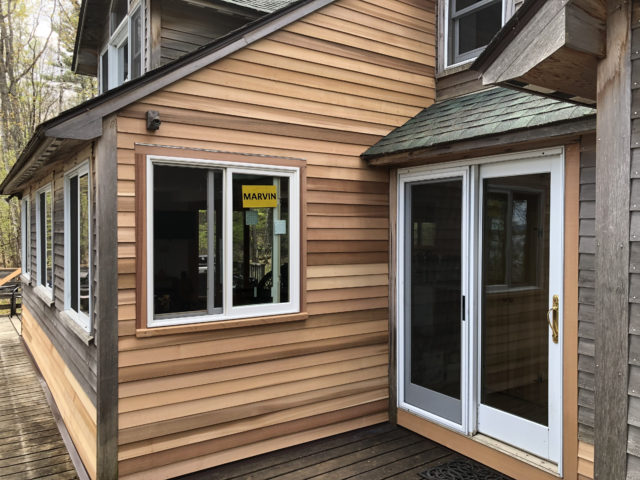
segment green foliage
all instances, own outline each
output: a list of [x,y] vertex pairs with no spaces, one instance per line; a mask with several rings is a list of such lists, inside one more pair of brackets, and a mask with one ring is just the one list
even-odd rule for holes
[[[72,75],[70,71],[80,0],[0,0],[0,178],[4,178],[15,162],[40,123],[79,103],[92,97],[96,91],[94,79]],[[20,264],[20,214],[17,199],[0,203],[0,266],[12,267]]]

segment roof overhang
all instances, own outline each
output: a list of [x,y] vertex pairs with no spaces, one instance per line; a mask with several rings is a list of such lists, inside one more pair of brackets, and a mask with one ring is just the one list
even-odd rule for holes
[[560,145],[577,140],[583,135],[595,132],[596,128],[596,114],[588,117],[541,126],[464,140],[447,142],[429,147],[405,151],[387,155],[363,157],[371,167],[392,167],[396,168],[476,158],[491,155]]
[[105,20],[108,16],[110,2],[99,0],[83,0],[81,6],[80,10],[72,63],[72,69],[76,74],[91,75],[95,76],[97,73],[98,50],[101,45],[104,33],[105,26]]
[[[108,35],[105,30],[108,26],[109,10],[111,1],[102,0],[82,0],[74,49],[74,54],[72,62],[72,70],[78,74],[96,76],[98,69],[98,54]],[[229,0],[171,0],[175,2],[180,1],[186,6],[193,6],[213,10],[222,15],[242,18],[249,22],[272,11],[252,8],[249,4],[245,5]]]
[[263,17],[212,42],[170,63],[155,69],[136,79],[123,84],[64,112],[58,116],[39,125],[32,137],[9,172],[0,185],[0,195],[12,195],[17,193],[38,168],[46,163],[55,154],[59,157],[61,151],[60,147],[70,148],[98,138],[102,135],[102,122],[105,117],[241,49],[330,4],[334,0],[297,0],[286,7]]
[[598,61],[605,56],[605,30],[606,12],[603,0],[527,0],[521,8],[507,23],[471,67],[481,73],[483,84],[501,84],[535,91],[549,96],[591,105],[596,102],[596,70]]

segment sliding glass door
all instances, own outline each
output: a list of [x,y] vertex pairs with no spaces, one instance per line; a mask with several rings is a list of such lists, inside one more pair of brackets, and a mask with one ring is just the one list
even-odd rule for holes
[[400,208],[402,227],[399,231],[400,322],[399,402],[401,407],[469,435],[482,434],[560,465],[561,461],[562,387],[562,310],[561,305],[563,274],[563,159],[560,155],[474,164],[450,170],[427,169],[417,172],[409,170],[400,175]]

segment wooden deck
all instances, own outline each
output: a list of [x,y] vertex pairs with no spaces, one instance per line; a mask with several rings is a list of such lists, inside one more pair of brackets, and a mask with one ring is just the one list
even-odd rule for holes
[[0,479],[5,480],[48,479],[65,480],[78,478],[49,406],[40,382],[26,351],[8,317],[0,317]]
[[382,424],[372,427],[366,428],[266,454],[182,477],[181,480],[265,480],[269,479],[288,480],[320,479],[325,480],[382,480],[386,479],[409,480],[420,480],[418,474],[433,466],[462,457],[458,454],[446,448],[405,429],[387,424]]

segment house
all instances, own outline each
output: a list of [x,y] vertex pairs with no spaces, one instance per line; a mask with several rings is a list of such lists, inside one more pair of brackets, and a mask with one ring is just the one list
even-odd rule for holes
[[636,5],[592,0],[545,1],[301,0],[296,2],[187,0],[100,3],[84,0],[76,45],[74,69],[100,78],[101,95],[41,125],[2,184],[0,193],[20,197],[23,208],[23,336],[49,387],[75,448],[91,478],[168,478],[388,420],[415,431],[520,480],[640,478],[637,361],[638,324],[636,142]]

